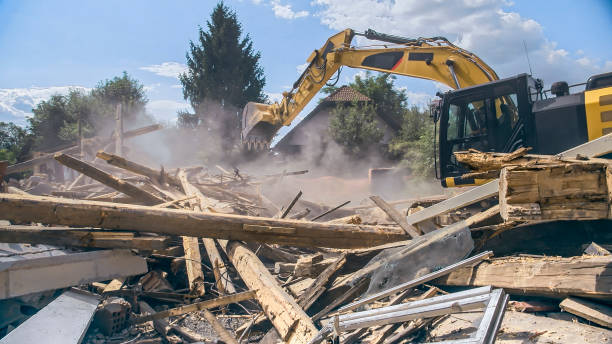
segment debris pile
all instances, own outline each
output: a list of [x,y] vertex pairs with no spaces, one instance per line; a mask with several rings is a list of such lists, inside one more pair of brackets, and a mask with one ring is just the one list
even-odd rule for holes
[[595,157],[611,152],[611,134],[553,157],[529,155],[525,149],[508,154],[457,151],[456,159],[475,169],[464,177],[494,180],[451,197],[444,196],[389,202],[375,195],[357,208],[341,204],[321,205],[302,199],[303,192],[280,201],[266,196],[266,187],[308,171],[254,177],[236,169],[193,167],[158,170],[110,153],[112,140],[95,140],[91,147],[104,148],[91,157],[74,147],[2,169],[8,173],[23,171],[51,159],[77,172],[72,180],[38,172],[20,181],[10,180],[0,198],[0,343],[49,342],[78,343],[181,343],[202,342],[319,343],[330,340],[351,343],[463,342],[488,343],[517,340],[537,342],[607,342],[612,336],[612,256],[609,251],[612,243],[612,161]]

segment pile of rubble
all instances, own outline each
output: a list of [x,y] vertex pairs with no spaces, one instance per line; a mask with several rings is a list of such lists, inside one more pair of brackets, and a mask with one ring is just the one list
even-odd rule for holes
[[493,180],[452,197],[444,196],[389,202],[375,195],[362,206],[322,205],[304,200],[301,193],[283,200],[268,198],[266,188],[308,172],[302,171],[256,177],[222,168],[191,167],[171,170],[153,169],[108,152],[109,142],[94,141],[100,149],[91,159],[79,158],[75,147],[6,169],[10,172],[21,171],[50,158],[80,173],[72,180],[62,180],[38,173],[20,181],[10,181],[0,196],[0,328],[0,343],[56,342],[69,343],[161,343],[202,342],[319,343],[329,340],[350,343],[460,342],[465,343],[523,342],[606,342],[612,339],[612,256],[609,251],[612,243],[612,161],[595,157],[612,152],[612,134],[554,156],[529,155],[525,148],[509,154],[458,152],[455,157],[475,170],[464,177]]

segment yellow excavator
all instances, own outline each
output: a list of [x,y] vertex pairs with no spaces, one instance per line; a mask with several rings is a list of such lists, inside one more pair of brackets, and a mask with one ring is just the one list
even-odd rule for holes
[[[441,99],[432,112],[435,121],[440,120],[438,142],[433,142],[438,153],[439,177],[444,187],[482,184],[486,181],[459,177],[468,170],[455,160],[452,152],[474,148],[482,151],[509,152],[521,147],[532,147],[532,152],[540,154],[554,154],[612,132],[612,73],[594,75],[585,83],[571,86],[586,85],[585,91],[571,94],[567,82],[554,82],[549,90],[544,91],[542,81],[523,73],[500,81],[495,71],[474,54],[454,45],[443,37],[413,39],[379,33],[373,30],[357,33],[351,29],[346,29],[328,39],[320,49],[314,51],[307,60],[308,66],[294,84],[292,90],[284,93],[280,103],[264,104],[249,102],[242,112],[242,142],[245,149],[259,151],[268,149],[271,140],[282,126],[288,126],[325,84],[344,66],[432,80],[446,85],[454,90],[438,95]],[[383,43],[369,48],[355,48],[350,44],[356,34]],[[556,97],[548,98],[548,92]]]
[[[243,143],[248,150],[259,150],[266,149],[274,135],[282,126],[288,126],[319,91],[343,66],[396,74],[438,81],[452,88],[460,88],[498,80],[497,74],[477,56],[454,45],[442,37],[411,39],[384,34],[369,30],[362,34],[357,33],[351,29],[346,29],[328,39],[320,49],[314,51],[307,60],[308,66],[293,85],[292,91],[284,92],[280,103],[268,104],[249,102],[243,110],[242,135]],[[367,49],[358,49],[350,46],[351,42],[356,34],[365,36],[366,38],[394,44],[394,47],[378,46]]]

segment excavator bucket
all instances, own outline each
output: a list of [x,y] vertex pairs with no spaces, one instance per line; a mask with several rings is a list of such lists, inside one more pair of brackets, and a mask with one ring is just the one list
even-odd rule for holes
[[275,105],[264,104],[260,103],[250,102],[243,108],[242,121],[242,133],[241,133],[243,145],[247,150],[252,150],[257,151],[269,149],[270,143],[280,124],[273,123],[275,117],[273,113]]

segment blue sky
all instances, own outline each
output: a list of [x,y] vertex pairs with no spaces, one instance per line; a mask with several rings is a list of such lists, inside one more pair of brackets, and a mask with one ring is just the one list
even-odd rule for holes
[[[360,31],[370,28],[383,32],[411,37],[443,35],[460,46],[476,53],[503,77],[528,71],[522,41],[527,45],[534,73],[549,83],[559,80],[566,80],[571,83],[585,81],[589,75],[612,70],[612,46],[609,42],[612,31],[612,0],[571,1],[567,0],[545,1],[469,0],[458,1],[386,0],[226,0],[225,4],[236,11],[245,31],[249,33],[257,50],[262,52],[261,62],[267,78],[266,92],[276,97],[298,77],[298,66],[302,65],[312,50],[318,48],[331,35],[347,26]],[[174,121],[176,110],[187,108],[176,75],[183,67],[189,41],[197,39],[197,26],[204,25],[217,1],[210,0],[188,1],[68,1],[10,1],[0,0],[0,120],[23,124],[31,106],[57,92],[65,92],[71,87],[92,88],[101,80],[119,75],[124,70],[144,84],[150,101],[148,111],[162,121]],[[435,94],[437,86],[429,81],[404,78],[398,78],[398,86],[406,88],[411,102],[422,105]],[[345,69],[340,83],[349,83],[356,71]]]

